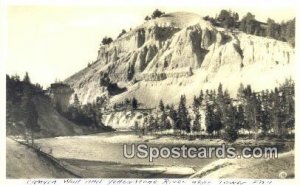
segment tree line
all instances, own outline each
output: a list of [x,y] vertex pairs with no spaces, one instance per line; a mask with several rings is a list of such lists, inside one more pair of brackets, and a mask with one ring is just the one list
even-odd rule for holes
[[69,105],[67,111],[59,113],[69,120],[77,124],[78,125],[87,127],[93,130],[98,131],[102,129],[107,130],[111,130],[113,129],[103,124],[103,115],[102,110],[106,105],[107,101],[106,97],[97,97],[96,101],[92,103],[89,103],[82,105],[79,99],[77,94],[74,94],[73,103]]
[[[145,118],[145,122],[143,128],[143,133],[150,132],[161,131],[169,129],[173,129],[181,134],[185,133],[189,134],[192,133],[200,135],[206,135],[213,137],[223,138],[225,141],[232,142],[242,135],[246,135],[253,136],[255,140],[259,137],[269,136],[286,137],[292,135],[295,124],[294,82],[291,80],[287,80],[281,85],[271,90],[264,90],[260,92],[254,92],[249,84],[245,87],[241,84],[235,99],[231,97],[227,90],[223,90],[222,84],[219,84],[218,90],[211,90],[201,91],[199,96],[195,96],[191,108],[187,107],[185,95],[181,95],[177,109],[172,105],[164,105],[163,100],[160,101],[157,114],[151,114]],[[205,122],[206,129],[201,128],[201,121]],[[200,114],[201,110],[205,114]]]
[[[21,123],[22,129],[23,130],[19,130],[24,136],[27,141],[30,139],[33,146],[34,142],[34,134],[40,131],[40,126],[38,122],[38,117],[39,117],[37,109],[34,100],[37,95],[43,95],[43,90],[41,84],[32,84],[28,73],[26,73],[22,81],[19,75],[11,75],[13,76],[6,75],[6,115],[7,123],[6,121],[7,128],[7,132],[15,133],[18,128],[14,129],[15,125],[17,122]],[[19,132],[15,134],[20,134]]]
[[295,46],[295,18],[291,20],[285,21],[280,22],[282,23],[276,23],[273,19],[269,18],[266,23],[258,21],[253,14],[249,12],[244,16],[240,20],[239,14],[230,10],[223,9],[215,18],[207,16],[204,17],[204,19],[211,22],[214,26],[218,26],[227,29],[237,29],[246,33],[249,34],[265,37],[268,37],[283,41],[288,42],[293,46]]
[[[38,98],[40,97],[48,101],[51,105],[51,100],[48,94],[43,91],[43,87],[39,84],[33,84],[30,79],[29,75],[26,71],[26,73],[22,80],[19,75],[11,75],[13,76],[6,75],[6,120],[7,135],[11,134],[16,135],[22,134],[27,141],[31,140],[31,144],[34,145],[34,140],[37,134],[41,131],[41,127],[38,120],[39,116],[37,105]],[[96,102],[82,105],[79,100],[76,93],[74,96],[74,103],[68,107],[67,111],[63,112],[58,106],[54,107],[61,115],[78,125],[90,128],[95,131],[104,130],[110,131],[112,128],[105,126],[102,121],[102,108],[106,103],[106,97],[98,97]]]
[[[237,29],[246,33],[249,34],[265,37],[268,37],[283,41],[290,43],[294,48],[295,44],[295,18],[287,21],[283,21],[280,23],[275,22],[273,19],[269,18],[266,23],[257,20],[253,14],[249,12],[241,18],[238,13],[230,10],[222,9],[219,14],[216,15],[216,17],[205,16],[204,19],[210,22],[215,26],[222,27],[226,29]],[[146,21],[164,16],[166,13],[156,8],[151,15],[147,15],[144,19]],[[101,45],[108,45],[114,41],[111,37],[106,36],[102,38]],[[119,38],[128,32],[123,28],[120,33],[116,38]]]

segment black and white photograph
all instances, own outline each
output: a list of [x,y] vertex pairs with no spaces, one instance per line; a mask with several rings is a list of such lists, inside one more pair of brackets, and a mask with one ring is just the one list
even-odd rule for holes
[[133,0],[99,1],[16,1],[6,1],[1,15],[3,22],[0,27],[2,35],[0,41],[4,43],[1,55],[1,73],[3,80],[1,103],[3,110],[1,114],[1,142],[5,147],[1,152],[1,167],[4,171],[3,184],[13,184],[21,180],[24,185],[50,184],[56,179],[66,179],[61,184],[131,184],[126,179],[135,184],[155,184],[180,184],[174,180],[188,180],[183,183],[204,184],[204,179],[248,179],[247,184],[258,184],[255,180],[264,179],[261,184],[272,184],[273,180],[286,184],[295,184],[297,176],[295,168],[296,122],[295,86],[297,73],[296,56],[296,1],[223,0],[203,1],[190,0],[140,1]]

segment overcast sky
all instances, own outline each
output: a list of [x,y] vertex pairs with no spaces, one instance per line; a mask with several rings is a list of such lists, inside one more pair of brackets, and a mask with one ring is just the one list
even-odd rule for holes
[[203,16],[207,15],[214,16],[222,9],[230,9],[239,13],[241,17],[248,12],[255,14],[258,20],[265,21],[269,16],[279,22],[295,17],[295,12],[293,1],[269,1],[265,4],[258,0],[247,1],[243,0],[239,0],[240,4],[233,0],[212,0],[205,2],[197,0],[185,0],[180,2],[174,0],[146,1],[121,1],[117,0],[111,1],[98,1],[87,4],[86,1],[72,1],[74,5],[70,6],[69,1],[60,1],[59,7],[56,0],[48,1],[41,1],[32,3],[21,3],[15,0],[10,3],[7,19],[8,25],[8,33],[7,45],[8,55],[6,65],[6,70],[8,74],[13,74],[17,73],[21,75],[28,71],[33,81],[46,86],[58,79],[63,80],[78,71],[87,66],[87,63],[95,60],[97,56],[97,51],[102,38],[107,35],[115,39],[122,29],[129,30],[130,27],[134,27],[142,23],[145,16],[150,14],[156,7],[166,12],[183,11],[193,12]]

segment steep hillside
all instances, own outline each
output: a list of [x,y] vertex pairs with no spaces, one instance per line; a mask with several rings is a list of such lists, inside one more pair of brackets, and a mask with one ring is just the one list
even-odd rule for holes
[[6,152],[6,177],[9,178],[65,178],[69,177],[70,178],[74,177],[73,175],[67,172],[55,165],[48,159],[42,156],[37,154],[34,150],[27,147],[16,142],[9,138],[6,138],[6,147],[7,145]]
[[[76,92],[83,103],[92,102],[98,97],[104,95],[110,95],[110,103],[113,104],[134,96],[146,107],[155,107],[161,98],[166,103],[177,103],[180,95],[185,93],[189,104],[193,96],[202,90],[216,88],[221,81],[233,96],[240,84],[252,84],[253,89],[258,90],[274,87],[288,78],[292,77],[295,58],[295,50],[287,43],[271,39],[249,35],[235,30],[229,31],[213,27],[210,23],[205,21],[197,14],[178,12],[164,15],[163,17],[148,21],[127,33],[110,44],[99,47],[97,60],[93,64],[65,80]],[[108,79],[109,83],[117,83],[119,88],[126,89],[115,93],[110,92],[107,84],[103,83],[103,79]]]
[[[69,121],[59,114],[51,105],[50,100],[46,97],[41,95],[37,95],[34,99],[34,103],[36,107],[38,114],[38,124],[41,128],[40,132],[36,133],[36,137],[52,137],[57,136],[76,135],[83,134],[88,131],[86,128],[80,127],[73,123]],[[19,107],[15,105],[8,104],[7,109],[7,135],[23,135],[25,127],[23,122],[18,115],[21,111]]]

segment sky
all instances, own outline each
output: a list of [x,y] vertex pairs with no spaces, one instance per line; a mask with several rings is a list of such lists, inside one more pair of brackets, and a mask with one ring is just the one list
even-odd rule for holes
[[203,16],[207,15],[214,16],[222,9],[230,9],[239,13],[240,18],[248,12],[253,13],[258,20],[265,21],[269,16],[278,22],[290,19],[296,16],[293,1],[267,1],[265,4],[258,0],[247,1],[245,0],[239,0],[237,5],[236,0],[213,0],[206,2],[199,0],[191,0],[179,1],[175,0],[145,1],[125,0],[106,1],[102,0],[96,1],[89,1],[73,0],[71,4],[69,0],[63,0],[59,2],[55,0],[49,1],[26,1],[14,0],[9,3],[7,7],[7,46],[6,73],[11,75],[17,73],[22,77],[27,70],[33,82],[42,84],[45,88],[56,80],[63,80],[71,75],[87,66],[88,62],[96,60],[98,48],[102,38],[105,36],[110,36],[114,38],[124,29],[128,30],[142,24],[145,16],[151,14],[154,9],[158,8],[167,13],[170,12],[182,11],[193,12]]

